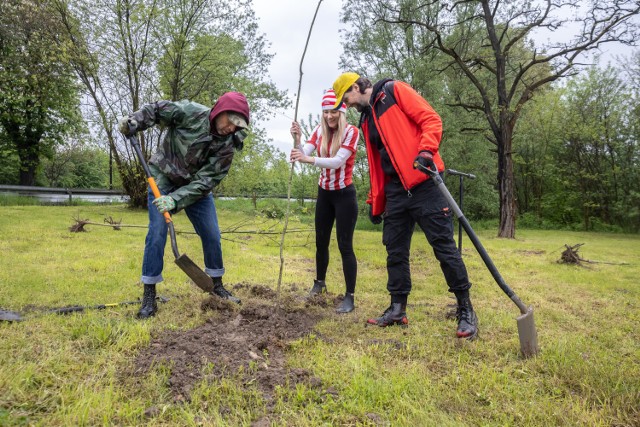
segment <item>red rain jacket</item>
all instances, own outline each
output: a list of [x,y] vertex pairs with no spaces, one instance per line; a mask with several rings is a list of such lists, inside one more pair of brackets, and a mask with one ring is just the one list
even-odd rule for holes
[[[371,113],[382,142],[405,189],[409,190],[418,184],[429,179],[428,175],[413,168],[413,162],[420,151],[430,151],[433,155],[433,159],[440,173],[444,170],[444,163],[439,154],[438,150],[442,135],[442,122],[440,117],[425,99],[406,83],[399,81],[388,80],[375,83],[372,95],[372,104]],[[389,176],[384,174],[381,164],[379,151],[375,143],[370,142],[369,122],[363,113],[360,125],[364,136],[369,164],[371,187],[367,202],[372,205],[372,215],[380,215],[385,211],[386,199],[384,188],[385,183],[389,181]]]

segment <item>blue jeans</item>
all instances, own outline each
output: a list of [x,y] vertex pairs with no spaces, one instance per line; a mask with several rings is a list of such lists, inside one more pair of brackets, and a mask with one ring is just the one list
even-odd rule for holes
[[[184,209],[196,232],[201,238],[204,256],[205,273],[212,277],[222,277],[224,273],[220,233],[215,205],[212,194],[208,194],[193,204]],[[144,284],[154,284],[163,281],[162,273],[165,249],[168,231],[164,216],[160,213],[152,203],[155,198],[153,194],[149,189],[148,194],[148,205],[149,223],[148,232],[146,237],[141,279]]]

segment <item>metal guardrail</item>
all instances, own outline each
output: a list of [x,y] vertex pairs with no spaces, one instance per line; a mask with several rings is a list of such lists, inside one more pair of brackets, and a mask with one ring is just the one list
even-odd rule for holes
[[23,196],[35,197],[42,200],[57,202],[68,200],[69,203],[72,203],[74,197],[79,199],[97,201],[97,202],[106,201],[120,201],[124,202],[128,200],[128,196],[121,191],[116,190],[98,189],[62,188],[12,185],[0,185],[0,192],[17,194]]
[[[5,193],[16,194],[22,196],[35,197],[40,200],[53,203],[72,202],[74,198],[98,202],[127,202],[130,197],[123,192],[118,190],[96,189],[68,188],[41,187],[35,186],[5,185],[0,185],[0,193]],[[286,199],[287,195],[246,195],[226,196],[222,194],[215,194],[216,199],[224,200],[247,199],[254,199],[258,200],[267,199]],[[304,202],[315,202],[316,198],[304,198]],[[299,198],[292,196],[291,200],[299,200]]]

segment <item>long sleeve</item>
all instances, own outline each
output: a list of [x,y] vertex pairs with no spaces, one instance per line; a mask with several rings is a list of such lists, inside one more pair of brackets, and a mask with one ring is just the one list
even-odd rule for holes
[[150,159],[150,167],[160,186],[165,192],[172,190],[169,194],[176,202],[176,210],[182,209],[192,204],[211,191],[229,172],[235,151],[231,134],[220,138],[210,135],[209,108],[196,103],[185,101],[175,102],[161,101],[153,104],[147,104],[131,116],[139,122],[141,130],[160,124],[165,130],[166,134],[162,145]]
[[439,147],[442,136],[442,121],[440,117],[428,102],[406,83],[397,81],[394,86],[396,99],[400,108],[420,129],[420,139],[418,147],[418,151],[427,150],[434,154],[438,152]]
[[337,152],[335,156],[330,158],[314,157],[314,165],[318,167],[329,169],[337,169],[341,167],[346,164],[347,159],[354,153],[351,150],[341,147]]
[[304,145],[302,150],[305,155],[308,156],[316,149],[316,146],[308,142]]

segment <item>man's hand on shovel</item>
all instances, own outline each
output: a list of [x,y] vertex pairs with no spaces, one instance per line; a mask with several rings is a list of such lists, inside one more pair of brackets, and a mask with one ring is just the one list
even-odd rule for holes
[[156,207],[161,214],[172,211],[176,206],[175,200],[170,196],[165,195],[157,198],[152,202]]

